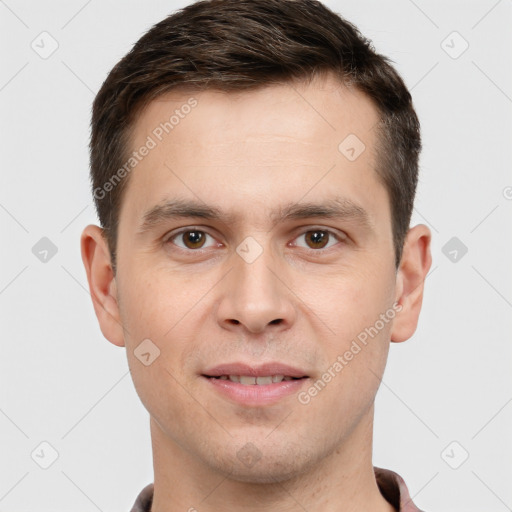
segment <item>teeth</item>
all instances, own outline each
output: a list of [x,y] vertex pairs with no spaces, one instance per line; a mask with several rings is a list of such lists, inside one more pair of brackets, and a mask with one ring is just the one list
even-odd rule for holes
[[295,379],[289,376],[278,375],[266,376],[260,376],[256,377],[252,376],[226,375],[222,375],[217,378],[224,380],[229,380],[233,382],[239,383],[243,385],[268,385],[274,383],[278,383],[284,381],[290,381]]
[[272,383],[272,376],[267,376],[263,377],[257,377],[256,380],[256,384],[261,385],[267,385]]
[[240,376],[239,380],[240,384],[247,385],[252,385],[256,384],[256,377],[246,376]]

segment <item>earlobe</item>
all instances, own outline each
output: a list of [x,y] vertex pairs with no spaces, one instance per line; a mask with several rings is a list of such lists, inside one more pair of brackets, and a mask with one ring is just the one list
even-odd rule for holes
[[109,250],[101,228],[95,225],[88,225],[83,231],[81,237],[81,255],[86,272],[91,296],[95,312],[103,335],[113,344],[119,346],[124,346],[124,338],[117,296],[117,288],[112,268]]
[[410,229],[405,240],[401,263],[397,274],[396,291],[396,301],[403,307],[394,320],[391,335],[391,342],[404,342],[414,334],[417,326],[423,298],[424,282],[432,262],[430,247],[431,233],[427,226],[420,224]]

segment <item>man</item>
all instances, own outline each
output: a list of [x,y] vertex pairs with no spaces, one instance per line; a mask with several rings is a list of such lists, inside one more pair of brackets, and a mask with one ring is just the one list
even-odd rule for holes
[[132,510],[157,512],[192,511],[416,511],[404,481],[393,471],[372,467],[373,404],[385,366],[390,342],[403,342],[415,332],[422,301],[423,283],[430,266],[430,232],[424,224],[409,228],[417,180],[420,141],[419,124],[404,82],[384,57],[377,55],[356,28],[314,0],[213,0],[193,3],[154,26],[112,70],[95,99],[92,118],[91,157],[92,188],[102,228],[89,224],[82,233],[81,250],[95,310],[103,335],[114,345],[125,346],[135,388],[150,415],[155,480],[141,491]]

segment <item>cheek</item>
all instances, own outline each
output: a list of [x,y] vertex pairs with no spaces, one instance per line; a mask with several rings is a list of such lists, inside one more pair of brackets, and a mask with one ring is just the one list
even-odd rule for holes
[[[350,411],[349,417],[354,420],[372,404],[385,367],[388,352],[392,322],[396,312],[393,308],[393,274],[386,270],[369,272],[364,270],[353,270],[325,281],[321,293],[308,296],[313,303],[308,305],[323,321],[323,334],[319,334],[318,343],[322,345],[325,358],[321,380],[329,382],[321,393],[323,397],[316,402],[315,406],[320,414],[321,407],[326,407],[343,415]],[[374,261],[373,266],[369,263],[367,268],[376,269]],[[322,381],[317,387],[322,390]]]
[[[124,328],[127,356],[132,378],[138,395],[149,412],[157,418],[161,416],[158,410],[168,410],[171,415],[177,414],[175,410],[180,409],[183,398],[178,392],[183,379],[182,370],[184,353],[190,349],[192,332],[188,323],[193,299],[187,289],[179,286],[179,279],[167,280],[151,275],[145,275],[140,271],[135,279],[128,280],[123,289],[121,315]],[[175,400],[179,394],[180,398],[176,403],[169,401],[172,396]]]
[[[335,340],[335,344],[355,338],[361,331],[374,325],[376,321],[392,307],[394,296],[394,274],[387,270],[375,270],[380,267],[373,262],[356,269],[344,270],[337,275],[333,274],[311,281],[303,281],[303,290],[301,295],[306,298],[305,303],[323,322],[328,338]],[[379,325],[379,332],[389,330],[389,321],[384,327]],[[368,272],[364,267],[374,270]]]
[[121,315],[131,344],[136,343],[145,338],[164,341],[174,330],[180,328],[180,322],[193,307],[198,298],[199,291],[191,293],[195,289],[180,276],[170,276],[158,271],[145,272],[138,269],[128,274],[137,277],[125,279],[122,289],[122,302]]
[[136,387],[144,393],[143,388],[154,391],[165,382],[174,387],[178,385],[172,376],[182,382],[186,360],[194,350],[198,328],[193,327],[203,325],[198,316],[202,314],[205,302],[200,301],[207,291],[207,285],[204,281],[193,286],[190,277],[171,275],[167,272],[146,272],[138,271],[131,274],[137,278],[125,280],[122,290],[121,319],[125,332],[125,340],[130,367],[136,370],[133,376]]
[[182,441],[188,437],[191,424],[197,430],[207,432],[212,429],[211,419],[204,408],[199,405],[195,396],[199,396],[195,390],[176,369],[171,366],[168,359],[162,354],[149,366],[144,366],[134,359],[131,375],[136,391],[142,403],[151,416],[167,434],[171,438],[178,442]]

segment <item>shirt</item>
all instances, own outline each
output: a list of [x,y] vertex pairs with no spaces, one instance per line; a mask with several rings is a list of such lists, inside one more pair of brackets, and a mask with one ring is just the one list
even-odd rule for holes
[[[400,475],[390,470],[376,467],[374,467],[374,471],[378,487],[384,498],[399,512],[424,512],[415,506],[410,497],[408,489],[404,481]],[[153,497],[153,482],[144,487],[137,497],[135,502],[130,512],[151,512],[151,508]]]

